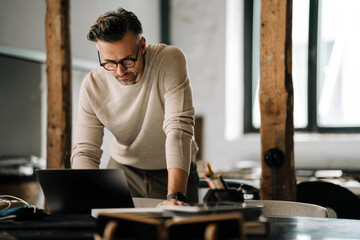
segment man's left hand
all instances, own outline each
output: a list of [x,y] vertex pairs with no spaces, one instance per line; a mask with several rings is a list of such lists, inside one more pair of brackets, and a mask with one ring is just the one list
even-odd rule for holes
[[164,201],[159,203],[156,207],[158,207],[162,205],[166,205],[179,206],[189,206],[188,204],[181,201],[173,198],[174,199],[164,200]]

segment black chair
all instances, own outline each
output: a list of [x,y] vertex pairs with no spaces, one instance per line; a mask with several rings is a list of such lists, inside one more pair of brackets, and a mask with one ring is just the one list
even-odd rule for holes
[[308,181],[297,184],[297,201],[299,202],[315,204],[334,210],[336,212],[337,218],[356,219],[360,219],[360,198],[349,190],[339,185],[328,182],[322,181]]

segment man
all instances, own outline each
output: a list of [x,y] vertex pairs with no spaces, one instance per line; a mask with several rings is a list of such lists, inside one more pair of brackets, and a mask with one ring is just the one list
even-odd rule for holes
[[182,51],[175,47],[162,44],[146,45],[146,41],[142,34],[142,25],[133,13],[120,8],[115,11],[108,12],[99,17],[88,33],[88,40],[96,42],[99,60],[101,66],[91,71],[83,80],[80,91],[75,140],[71,160],[72,168],[99,168],[100,159],[102,154],[101,148],[104,127],[110,130],[114,136],[110,149],[111,157],[107,168],[120,168],[124,170],[133,197],[145,197],[166,199],[159,205],[184,205],[198,202],[198,177],[195,164],[195,155],[198,149],[193,137],[194,127],[194,109],[192,99],[192,91],[187,71],[186,59]]

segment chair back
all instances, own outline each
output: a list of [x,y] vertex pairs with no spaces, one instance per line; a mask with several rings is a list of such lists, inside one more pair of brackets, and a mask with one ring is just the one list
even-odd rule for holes
[[326,218],[328,217],[328,213],[327,209],[318,205],[290,201],[270,200],[246,200],[245,203],[248,204],[255,204],[264,206],[263,211],[263,215],[266,217],[292,217],[296,216],[313,217]]
[[126,239],[149,240],[163,240],[163,230],[162,223],[156,219],[153,218],[143,217],[127,213],[99,213],[97,221],[97,232],[94,236],[94,240],[107,240]]
[[243,219],[241,215],[237,213],[225,213],[223,214],[217,214],[201,216],[197,216],[180,219],[176,219],[170,220],[165,223],[165,226],[167,230],[167,239],[176,240],[181,240],[185,239],[190,240],[200,239],[209,240],[234,239],[239,240],[246,240],[245,234],[244,223]]
[[209,240],[220,240],[225,239],[246,240],[243,217],[237,213],[227,213],[202,216],[196,216],[179,219],[173,218],[162,223],[160,220],[128,214],[116,213],[101,213],[98,218],[98,232],[94,236],[95,240],[135,239],[142,240],[164,240],[168,239],[175,240],[181,240],[185,239],[190,240],[200,239]]
[[336,218],[360,219],[360,198],[349,190],[339,185],[333,183],[322,181],[308,181],[297,184],[297,202],[316,204],[332,210],[336,213]]

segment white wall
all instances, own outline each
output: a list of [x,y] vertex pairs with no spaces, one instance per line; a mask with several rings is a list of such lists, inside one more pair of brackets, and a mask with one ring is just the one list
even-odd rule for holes
[[[230,166],[240,160],[260,160],[260,143],[259,138],[238,139],[237,141],[226,141],[225,136],[225,45],[226,26],[225,28],[226,1],[208,0],[204,6],[204,1],[190,0],[172,0],[171,36],[171,40],[173,44],[180,47],[185,53],[188,60],[189,72],[193,87],[196,114],[204,116],[204,160],[209,161],[215,166],[223,166],[227,164]],[[240,104],[239,108],[243,108]]]
[[[87,40],[86,36],[89,29],[99,16],[107,11],[116,9],[122,7],[128,10],[135,12],[143,25],[144,33],[147,37],[147,42],[158,42],[160,38],[160,18],[159,1],[155,0],[138,0],[134,1],[120,0],[104,0],[100,1],[92,0],[70,0],[70,7],[71,37],[72,56],[76,58],[97,61],[97,53],[93,43]],[[17,0],[1,0],[0,17],[0,44],[34,50],[45,51],[45,25],[46,3],[44,0],[33,0],[29,1]]]
[[[258,134],[244,135],[233,141],[225,140],[225,46],[225,19],[226,1],[210,0],[171,0],[171,40],[173,44],[179,46],[187,55],[190,77],[192,82],[196,114],[204,116],[204,133],[203,158],[217,167],[229,168],[234,166],[238,160],[251,160],[260,161],[260,139]],[[144,33],[148,43],[156,43],[160,41],[159,6],[159,0],[139,0],[125,1],[105,0],[101,1],[91,0],[71,0],[71,35],[72,53],[74,58],[90,61],[96,64],[97,58],[94,44],[86,40],[86,34],[90,26],[98,16],[108,10],[113,10],[120,6],[135,12],[143,23]],[[0,17],[0,45],[11,46],[41,51],[45,51],[45,27],[44,22],[46,10],[45,0],[22,1],[18,0],[1,0]],[[360,169],[360,139],[358,135],[320,135],[299,134],[295,135],[295,162],[298,167],[317,167],[326,168],[330,167],[355,168]],[[76,116],[77,95],[80,83],[86,72],[75,68],[73,72],[73,82],[74,120]],[[104,150],[103,161],[107,161],[109,157],[108,145],[111,137],[107,134],[104,141]],[[42,90],[46,81],[43,65]],[[44,113],[45,105],[43,105],[43,139],[45,126]],[[6,81],[1,74],[0,81]],[[1,132],[4,127],[0,120]],[[42,153],[43,157],[45,151],[43,146]],[[1,73],[4,67],[0,66]],[[4,111],[13,111],[11,108]]]

